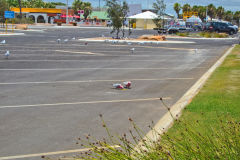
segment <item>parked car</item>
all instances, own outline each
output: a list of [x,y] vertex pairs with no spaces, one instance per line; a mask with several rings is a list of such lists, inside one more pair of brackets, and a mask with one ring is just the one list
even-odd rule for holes
[[167,32],[170,34],[172,34],[180,32],[180,33],[187,32],[191,32],[195,30],[193,28],[189,28],[185,26],[180,26],[176,25],[178,26],[172,26],[168,28]]
[[237,34],[239,29],[237,25],[233,25],[232,23],[228,22],[226,22],[228,25],[234,27],[236,31]]
[[112,25],[112,21],[111,20],[107,20],[106,25],[107,23],[107,27],[111,27]]
[[208,31],[220,33],[220,32],[225,33],[229,33],[227,34],[232,35],[236,33],[236,29],[232,26],[231,26],[228,24],[224,22],[208,22],[205,26],[205,30]]

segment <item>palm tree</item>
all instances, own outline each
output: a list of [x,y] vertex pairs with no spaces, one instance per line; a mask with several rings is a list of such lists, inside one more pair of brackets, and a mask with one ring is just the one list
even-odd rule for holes
[[182,8],[180,4],[179,3],[175,3],[174,5],[174,9],[177,15],[177,18],[179,18],[179,14]]
[[235,19],[233,20],[236,20],[239,27],[240,19],[240,11],[236,11],[234,14],[233,18]]
[[206,17],[206,7],[202,6],[199,6],[198,10],[198,14],[199,18],[203,21]]
[[219,6],[216,11],[216,14],[219,19],[222,19],[224,15],[225,10],[224,9],[222,6]]
[[76,15],[79,9],[80,10],[84,10],[84,14],[83,15],[86,20],[87,18],[92,12],[92,7],[90,2],[83,2],[80,0],[74,0],[73,4],[72,4],[74,12],[75,12]]
[[216,13],[216,8],[213,4],[209,4],[207,7],[208,11],[207,15],[208,13],[208,15],[211,19],[211,20],[215,17]]
[[20,11],[20,19],[22,19],[22,11],[21,4],[21,0],[18,0],[19,7]]
[[199,6],[195,5],[194,5],[191,10],[194,12],[198,12],[199,10]]
[[84,3],[80,0],[74,0],[73,4],[72,2],[72,7],[75,13],[76,15],[77,13],[77,11],[80,10],[83,4]]
[[232,21],[233,19],[233,12],[231,11],[226,11],[224,15],[224,19],[227,21]]
[[84,11],[84,14],[83,15],[85,20],[86,20],[88,16],[92,13],[92,7],[90,2],[83,2],[83,5],[81,9],[85,10]]
[[183,13],[186,12],[190,12],[191,10],[191,6],[188,4],[184,4],[182,8]]

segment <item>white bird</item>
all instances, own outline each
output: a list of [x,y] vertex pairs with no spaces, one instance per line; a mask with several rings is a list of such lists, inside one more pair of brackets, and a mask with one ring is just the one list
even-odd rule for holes
[[195,54],[197,54],[198,50],[199,49],[195,49]]
[[6,40],[4,40],[0,42],[1,44],[5,44],[6,42]]
[[129,81],[125,81],[127,82],[123,82],[124,88],[130,89],[132,83]]
[[64,41],[65,43],[69,41],[70,40],[66,39]]
[[61,39],[57,39],[58,45],[61,41]]
[[123,89],[125,88],[121,85],[123,84],[113,84],[113,87],[117,89]]
[[132,48],[130,50],[133,54],[135,50],[135,48]]
[[5,59],[8,59],[10,55],[10,52],[8,51],[6,51],[5,55]]

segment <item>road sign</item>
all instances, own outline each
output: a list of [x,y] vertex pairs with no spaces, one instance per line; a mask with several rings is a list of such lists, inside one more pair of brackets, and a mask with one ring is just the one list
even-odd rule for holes
[[78,10],[78,14],[84,14],[84,10]]
[[12,19],[10,18],[15,18],[15,16],[14,11],[5,11],[4,13],[4,17],[7,18]]

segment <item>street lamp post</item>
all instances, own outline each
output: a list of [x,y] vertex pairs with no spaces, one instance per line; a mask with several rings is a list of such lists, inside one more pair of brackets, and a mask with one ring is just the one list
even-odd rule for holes
[[66,14],[66,24],[70,24],[69,23],[68,10],[68,0],[67,1],[66,7],[67,5]]
[[208,20],[208,6],[206,6],[206,23]]
[[99,1],[99,11],[101,11],[100,6],[101,8],[101,5],[100,0]]

